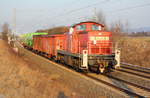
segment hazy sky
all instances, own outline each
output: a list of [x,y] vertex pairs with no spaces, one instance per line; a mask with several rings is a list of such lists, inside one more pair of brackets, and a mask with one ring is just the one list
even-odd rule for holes
[[14,20],[13,22],[14,15],[14,8],[16,8],[16,19],[17,23],[16,27],[18,33],[33,32],[38,29],[43,29],[52,27],[57,26],[66,25],[68,26],[78,22],[85,21],[94,15],[94,8],[96,8],[96,12],[99,12],[100,9],[105,15],[107,24],[111,24],[112,22],[119,21],[119,20],[124,23],[128,22],[128,25],[131,29],[136,28],[150,27],[150,0],[0,0],[0,27],[5,22],[9,23],[12,29],[13,29]]

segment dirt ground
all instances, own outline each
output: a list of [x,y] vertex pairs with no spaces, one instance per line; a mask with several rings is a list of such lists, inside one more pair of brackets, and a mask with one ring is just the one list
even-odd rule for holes
[[70,88],[62,84],[58,81],[57,82],[57,78],[59,78],[59,75],[55,74],[47,75],[49,74],[44,73],[38,69],[34,70],[33,70],[28,66],[32,66],[32,64],[30,64],[24,60],[19,56],[14,53],[8,46],[4,41],[0,40],[0,98],[79,98],[80,95]]

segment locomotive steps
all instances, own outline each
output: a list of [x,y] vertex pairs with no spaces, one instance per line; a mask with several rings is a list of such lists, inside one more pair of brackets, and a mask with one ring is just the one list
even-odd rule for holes
[[[62,79],[66,84],[66,85],[70,85],[70,87],[75,89],[79,89],[82,94],[87,96],[83,96],[85,97],[96,97],[100,96],[113,97],[129,97],[133,96],[140,97],[146,97],[149,96],[145,93],[148,91],[143,91],[139,88],[133,88],[127,84],[120,82],[114,79],[111,79],[102,75],[90,74],[93,78],[94,77],[93,79],[89,77],[85,76],[82,74],[78,73],[73,70],[73,71],[65,67],[50,61],[42,57],[36,55],[27,50],[22,48],[23,47],[19,47],[19,54],[24,56],[30,59],[32,59],[32,62],[35,62],[38,67],[47,72],[52,73],[58,73]],[[107,82],[108,84],[106,84],[102,82],[99,80]],[[122,86],[123,85],[124,87],[119,89],[120,85]],[[144,92],[142,96],[142,93],[137,93],[141,91]],[[114,87],[110,86],[112,85],[116,87]],[[139,90],[136,92],[134,91]],[[111,85],[108,85],[109,83]],[[18,46],[18,43],[17,44]],[[97,79],[94,79],[95,78]],[[111,82],[108,82],[109,81]],[[120,90],[122,91],[119,91]]]

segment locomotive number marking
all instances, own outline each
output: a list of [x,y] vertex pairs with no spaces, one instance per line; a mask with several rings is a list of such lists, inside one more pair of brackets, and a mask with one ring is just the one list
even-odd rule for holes
[[109,37],[90,37],[90,40],[94,41],[95,40],[109,40]]

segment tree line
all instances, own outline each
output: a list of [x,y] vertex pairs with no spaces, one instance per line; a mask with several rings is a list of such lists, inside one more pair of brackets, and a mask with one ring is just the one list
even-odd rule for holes
[[146,32],[142,31],[144,32],[136,32],[128,33],[128,36],[139,37],[141,37],[150,36],[150,32]]

